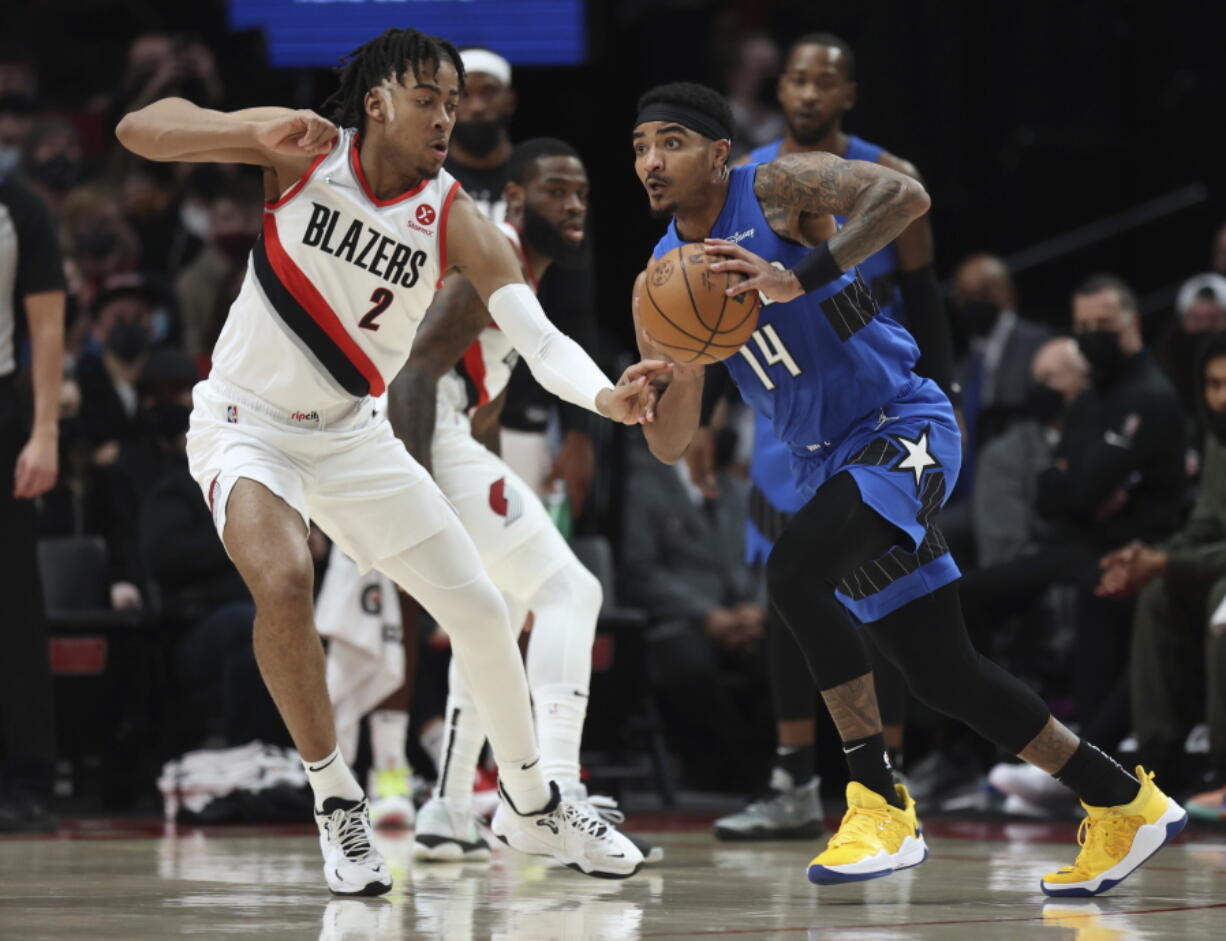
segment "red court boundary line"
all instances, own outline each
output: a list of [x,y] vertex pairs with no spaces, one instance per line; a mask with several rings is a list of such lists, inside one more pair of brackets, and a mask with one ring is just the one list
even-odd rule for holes
[[[657,938],[699,936],[719,936],[777,934],[816,931],[896,930],[916,927],[1035,922],[1042,923],[1045,919],[1041,915],[1017,917],[885,923],[861,924],[833,924],[786,927],[773,927],[765,932],[762,926],[745,929],[702,929],[677,932],[650,932],[641,934],[642,938]],[[1161,908],[1104,912],[1061,912],[1059,919],[1102,917],[1173,913],[1189,911],[1226,908],[1226,902]],[[1069,904],[1075,905],[1084,899],[1070,897]]]

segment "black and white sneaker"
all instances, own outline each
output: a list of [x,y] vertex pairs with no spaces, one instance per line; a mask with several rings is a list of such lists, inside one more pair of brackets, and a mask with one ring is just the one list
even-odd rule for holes
[[441,797],[433,797],[421,809],[417,817],[413,851],[414,858],[425,860],[451,862],[486,861],[491,858],[490,848],[478,831],[471,808],[466,813],[458,812]]
[[[616,799],[607,795],[589,794],[585,785],[581,783],[572,783],[561,787],[563,799],[575,804],[585,805],[591,812],[612,826],[620,827],[625,819],[625,814],[620,809]],[[622,834],[633,843],[639,850],[647,864],[661,863],[664,857],[663,848],[647,840],[629,833]]]
[[572,869],[599,878],[621,879],[633,875],[644,862],[643,854],[630,840],[584,805],[563,800],[556,783],[550,782],[551,799],[544,809],[535,813],[520,813],[499,783],[501,801],[491,823],[492,833],[505,844],[523,853],[551,857]]
[[373,844],[373,835],[366,798],[356,801],[333,797],[325,800],[322,809],[315,812],[316,822],[320,832],[320,845],[324,860],[324,872],[329,887],[334,894],[345,896],[379,896],[391,891],[392,881],[384,860]]

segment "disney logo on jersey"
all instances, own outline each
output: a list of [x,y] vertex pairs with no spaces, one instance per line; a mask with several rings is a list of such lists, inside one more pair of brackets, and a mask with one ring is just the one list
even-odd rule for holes
[[737,244],[746,239],[753,238],[757,229],[751,227],[750,229],[730,235],[725,237],[725,240]]
[[[367,226],[359,219],[351,219],[342,226],[343,214],[338,210],[313,202],[312,214],[302,238],[302,244],[313,247],[365,270],[390,283],[412,288],[417,282],[429,256],[422,249],[415,250]],[[343,235],[336,241],[336,233],[343,230]],[[418,209],[430,208],[433,213],[433,208],[424,205]]]

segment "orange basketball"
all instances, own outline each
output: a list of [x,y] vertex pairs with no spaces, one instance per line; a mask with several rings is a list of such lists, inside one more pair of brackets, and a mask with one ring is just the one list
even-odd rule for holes
[[758,292],[751,291],[730,298],[724,290],[746,277],[738,272],[712,272],[709,266],[723,257],[705,253],[702,243],[686,243],[668,252],[647,270],[639,301],[640,323],[655,345],[670,358],[679,363],[708,363],[720,361],[735,353],[747,342],[757,326],[760,308]]

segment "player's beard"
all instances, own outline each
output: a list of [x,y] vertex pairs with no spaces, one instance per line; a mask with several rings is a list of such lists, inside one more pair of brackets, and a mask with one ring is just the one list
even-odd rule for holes
[[472,155],[480,157],[489,154],[500,142],[506,123],[503,118],[483,121],[469,121],[456,124],[452,132],[452,139]]
[[590,262],[590,255],[587,245],[587,238],[576,244],[566,239],[556,227],[529,206],[524,205],[523,236],[528,244],[549,258],[560,268],[571,270],[586,268]]
[[813,147],[822,141],[833,129],[836,121],[830,121],[818,125],[812,130],[800,130],[789,120],[787,124],[789,132],[798,145],[806,147]]

